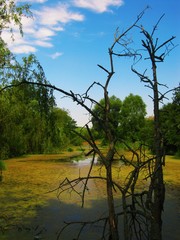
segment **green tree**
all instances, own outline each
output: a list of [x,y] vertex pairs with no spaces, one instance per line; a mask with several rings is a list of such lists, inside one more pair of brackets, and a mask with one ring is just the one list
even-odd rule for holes
[[[2,78],[2,72],[5,71],[9,71],[12,65],[11,66],[11,61],[13,57],[13,56],[7,47],[7,46],[3,40],[1,35],[3,30],[4,31],[10,31],[12,39],[14,39],[13,34],[13,28],[10,26],[18,26],[20,32],[22,36],[23,34],[22,21],[22,17],[32,17],[32,15],[30,11],[30,5],[17,3],[15,1],[11,0],[7,1],[8,0],[1,0],[0,3],[0,66],[1,80]],[[6,68],[8,65],[8,69]]]
[[72,132],[76,129],[76,124],[74,120],[69,116],[69,114],[66,110],[55,107],[54,107],[50,118],[49,120],[49,124],[48,131],[49,139],[48,143],[50,144],[52,149],[60,150],[70,145],[72,145],[76,144],[76,140],[77,136]]
[[[12,23],[18,26],[21,33],[22,35],[23,33],[22,26],[22,22],[21,20],[23,16],[25,16],[30,17],[31,15],[30,9],[30,5],[26,4],[18,4],[13,0],[8,0],[10,1],[5,0],[1,0],[0,3],[0,17],[1,15],[0,22],[0,36],[3,29],[9,29],[13,34],[13,30],[11,26]],[[12,36],[13,38],[13,35]]]
[[[109,120],[112,130],[116,136],[117,138],[118,136],[118,128],[120,121],[121,117],[121,113],[122,101],[114,95],[109,98],[110,103],[110,107]],[[104,121],[105,116],[106,112],[105,105],[105,99],[102,99],[94,106],[93,111],[94,115],[99,116],[99,120],[98,120],[94,117],[92,117],[92,122],[94,130],[98,132],[98,138],[106,138],[105,134],[104,136],[104,131],[102,121]]]
[[154,129],[153,131],[154,127],[154,117],[149,117],[145,118],[144,122],[144,126],[141,128],[140,133],[140,139],[141,143],[143,143],[145,147],[152,151],[152,153],[154,152],[153,145]]
[[165,146],[165,150],[167,154],[176,154],[174,153],[180,154],[180,88],[176,88],[178,89],[174,92],[173,100],[172,103],[169,103],[163,106],[160,111],[160,121],[163,139]]
[[123,138],[130,141],[130,142],[134,142],[138,140],[140,140],[140,134],[141,130],[144,126],[145,122],[146,108],[146,106],[141,97],[137,95],[130,94],[130,95],[125,98],[122,105],[121,116],[121,120],[120,124],[121,128],[121,135],[125,137]]
[[[0,114],[1,121],[0,122],[1,128],[3,129],[3,133],[1,136],[1,141],[5,144],[1,144],[1,148],[3,148],[3,155],[7,155],[11,157],[23,154],[29,152],[38,152],[42,153],[44,151],[48,137],[48,122],[53,108],[55,104],[53,93],[50,89],[45,87],[41,85],[35,85],[21,84],[24,80],[28,81],[32,80],[32,79],[38,83],[48,83],[45,77],[44,72],[34,55],[31,55],[26,58],[22,58],[22,63],[14,62],[14,66],[9,73],[4,74],[5,79],[6,78],[5,82],[13,85],[17,85],[17,87],[7,89],[3,91],[0,97],[0,102],[3,107],[2,111]],[[0,86],[3,87],[3,84]]]
[[[118,98],[114,96],[109,97],[110,103],[110,107],[109,120],[111,124],[111,127],[117,139],[130,140],[128,141],[133,142],[139,140],[140,140],[140,134],[141,130],[144,126],[145,122],[146,108],[146,106],[141,97],[137,95],[129,94],[131,95],[127,96],[123,102]],[[102,99],[94,106],[93,111],[94,114],[97,115],[103,120],[105,116],[105,101],[106,100]],[[97,137],[106,138],[106,136],[102,134],[104,132],[103,128],[103,124],[99,121],[97,121],[93,116],[92,121],[93,127],[97,132],[98,130],[99,136]]]

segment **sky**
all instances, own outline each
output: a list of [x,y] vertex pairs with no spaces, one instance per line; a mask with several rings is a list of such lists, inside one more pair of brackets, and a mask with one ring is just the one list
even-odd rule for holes
[[[179,29],[180,19],[180,0],[58,0],[16,0],[17,4],[27,3],[31,4],[32,18],[22,18],[23,30],[24,34],[21,38],[17,28],[14,29],[14,41],[11,40],[9,31],[4,31],[2,36],[12,52],[18,57],[27,56],[32,53],[36,55],[44,70],[48,81],[52,84],[67,91],[72,91],[75,93],[83,94],[94,81],[104,84],[108,75],[96,65],[99,64],[108,69],[110,68],[109,59],[108,48],[112,46],[117,29],[120,34],[135,21],[139,13],[148,5],[149,7],[140,22],[145,29],[151,32],[153,27],[164,13],[165,15],[158,26],[155,36],[159,38],[159,44],[176,35],[176,37],[173,42],[175,46],[180,43],[180,33]],[[130,69],[133,62],[131,58],[118,58],[116,57],[114,61],[115,73],[110,83],[109,90],[109,96],[114,95],[122,100],[131,93],[135,95],[140,95],[147,106],[147,116],[153,115],[153,105],[151,97],[152,93],[150,89],[146,87]],[[178,86],[180,74],[180,46],[177,46],[169,54],[163,63],[159,63],[157,69],[159,82],[166,84],[170,89]],[[63,108],[69,111],[71,117],[76,121],[79,126],[86,124],[89,119],[89,115],[79,106],[78,106],[70,99],[55,91],[56,102],[58,107]],[[135,28],[129,35],[129,39],[133,40],[133,47],[139,48],[142,37]],[[100,87],[94,86],[90,92],[91,96],[98,101],[103,98],[103,92]],[[149,67],[148,61],[143,61],[138,63],[135,67],[142,72]],[[169,99],[164,102],[171,101],[172,94],[168,94]],[[166,92],[168,89],[162,87],[162,91]]]

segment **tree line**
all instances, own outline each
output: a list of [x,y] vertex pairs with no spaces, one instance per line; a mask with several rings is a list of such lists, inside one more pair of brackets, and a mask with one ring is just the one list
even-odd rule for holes
[[[119,138],[132,144],[137,142],[146,145],[152,153],[154,153],[153,138],[153,127],[154,116],[146,116],[146,106],[142,98],[138,95],[134,95],[131,93],[122,101],[114,95],[110,97],[110,104],[111,110],[110,115],[111,123],[114,129],[114,134]],[[179,156],[180,154],[180,114],[180,89],[176,88],[173,93],[172,101],[163,105],[160,110],[160,122],[162,134],[166,154],[175,155]],[[106,145],[106,137],[102,128],[102,124],[93,117],[92,118],[92,128],[97,139],[102,139],[102,143]],[[95,105],[93,109],[94,114],[101,116],[103,122],[104,117],[104,113],[105,100],[101,99],[98,104]]]
[[[71,144],[75,145],[81,141],[73,132],[77,127],[75,120],[72,119],[66,110],[58,108],[53,94],[53,90],[41,84],[49,85],[43,70],[40,64],[34,55],[30,55],[22,58],[22,62],[17,62],[12,54],[7,50],[6,61],[10,62],[13,58],[14,62],[8,69],[1,67],[0,84],[1,89],[6,85],[14,85],[17,87],[5,89],[0,95],[0,143],[0,158],[3,159],[20,155],[34,153],[55,153]],[[139,141],[147,144],[153,152],[153,117],[146,118],[146,106],[141,97],[137,95],[130,94],[123,101],[114,95],[110,97],[111,111],[110,115],[111,123],[114,129],[114,134],[132,143]],[[165,104],[160,111],[160,116],[163,136],[167,154],[179,154],[179,127],[179,100],[180,96],[178,87],[173,96],[172,103]],[[104,134],[101,123],[92,116],[92,129],[97,139],[101,139],[104,144],[106,143],[106,137]],[[103,122],[104,116],[105,99],[102,99],[94,106],[93,111],[95,115],[100,115]],[[23,80],[30,81],[34,81],[40,85],[25,84],[21,85]]]
[[[16,62],[16,66],[3,73],[1,68],[1,83],[0,88],[3,88],[3,84],[17,85],[17,87],[7,89],[0,94],[0,143],[0,158],[4,159],[25,154],[40,153],[56,153],[70,145],[77,145],[81,141],[73,132],[77,127],[75,120],[72,119],[67,111],[56,106],[55,98],[52,90],[42,85],[35,85],[25,84],[18,86],[24,79],[46,84],[50,83],[46,79],[42,68],[34,55],[23,58],[21,63]],[[146,143],[153,152],[153,117],[146,117],[146,106],[141,97],[137,95],[130,94],[123,101],[114,95],[110,97],[111,111],[110,115],[111,123],[114,129],[114,134],[131,143],[138,142]],[[160,111],[162,128],[164,140],[166,147],[167,154],[178,154],[179,146],[179,134],[177,134],[179,130],[179,99],[180,97],[179,90],[175,90],[172,103],[163,106]],[[96,121],[92,116],[92,128],[96,139],[101,139],[103,144],[106,144],[106,138],[101,123]],[[101,116],[102,120],[104,119],[104,109],[105,103],[103,98],[96,104],[93,109],[94,114]]]

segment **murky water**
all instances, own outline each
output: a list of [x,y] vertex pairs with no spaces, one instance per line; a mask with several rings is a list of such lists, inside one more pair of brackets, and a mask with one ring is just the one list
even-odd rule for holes
[[[15,162],[9,162],[9,173],[6,173],[4,183],[1,187],[7,188],[9,192],[9,202],[14,200],[16,198],[11,196],[14,194],[13,189],[13,183],[16,192],[24,190],[21,184],[25,186],[26,190],[25,196],[19,196],[12,208],[12,204],[7,204],[13,215],[12,209],[22,215],[20,220],[17,226],[12,226],[4,234],[0,232],[0,240],[33,240],[37,239],[52,240],[56,240],[60,231],[65,224],[71,222],[71,226],[67,227],[59,238],[61,240],[72,240],[77,239],[79,230],[82,226],[81,224],[77,224],[74,222],[93,221],[99,218],[102,218],[107,215],[107,207],[104,183],[101,181],[90,180],[88,186],[89,190],[86,195],[86,199],[84,208],[81,207],[81,200],[77,195],[70,192],[66,193],[59,199],[57,197],[57,191],[45,194],[47,189],[51,190],[53,187],[57,187],[59,182],[68,176],[72,178],[82,176],[88,172],[91,158],[84,160],[72,160],[68,162],[51,161],[29,162],[22,160],[18,160]],[[178,225],[180,220],[178,200],[176,194],[171,192],[167,194],[165,205],[165,210],[163,216],[163,240],[179,240],[180,232]],[[100,239],[103,229],[103,224],[99,222],[97,223],[84,226],[80,239],[85,240],[83,239],[89,240]],[[24,217],[20,211],[22,199],[28,199],[27,195],[27,191],[34,194],[33,190],[38,187],[43,200],[42,205],[37,196],[40,195],[35,194],[33,200],[38,204],[30,203],[33,208],[34,212],[33,216],[28,216],[27,207],[22,206]],[[99,174],[104,174],[96,159],[96,164],[95,171]],[[26,171],[23,178],[20,176],[25,166]],[[120,200],[116,200],[117,206],[120,205]],[[15,173],[16,169],[19,169],[19,173]],[[118,164],[118,168],[122,164]]]

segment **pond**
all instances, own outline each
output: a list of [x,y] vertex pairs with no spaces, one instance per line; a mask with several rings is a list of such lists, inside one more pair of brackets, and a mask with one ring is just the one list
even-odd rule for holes
[[[58,234],[60,230],[64,225],[64,221],[68,222],[87,221],[93,220],[107,215],[106,193],[104,183],[101,181],[90,180],[88,186],[89,190],[86,195],[86,199],[84,208],[81,207],[81,200],[78,195],[71,192],[64,193],[58,197],[58,191],[50,191],[59,187],[59,183],[67,177],[71,179],[86,175],[89,169],[91,158],[85,159],[70,159],[70,161],[61,161],[61,158],[57,156],[49,156],[46,158],[39,156],[33,156],[26,158],[11,159],[7,161],[7,171],[4,172],[4,177],[3,181],[0,185],[0,226],[5,226],[5,232],[0,231],[0,240],[25,240],[42,239],[53,240],[57,239]],[[176,182],[170,181],[172,167],[172,174],[176,174],[177,167],[176,162],[170,161],[168,168],[168,172],[165,176],[167,179],[167,194],[165,205],[165,210],[163,216],[163,240],[178,240],[180,233],[178,225],[179,223],[179,202],[180,198],[179,191],[178,178]],[[85,226],[81,239],[87,239],[85,240],[99,239],[102,228],[101,224]],[[66,229],[59,239],[64,240],[72,240],[77,238],[79,225],[75,224]],[[96,163],[93,174],[103,175],[104,171],[96,160]],[[115,167],[116,173],[125,171],[119,162]],[[116,201],[118,207],[121,201]]]

